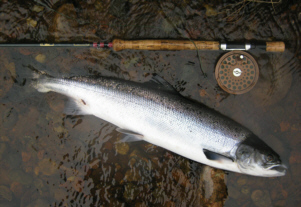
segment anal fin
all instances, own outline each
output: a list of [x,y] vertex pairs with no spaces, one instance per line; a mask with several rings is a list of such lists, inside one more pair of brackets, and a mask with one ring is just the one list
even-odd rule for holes
[[82,99],[79,100],[75,99],[69,99],[65,106],[64,113],[70,115],[85,115],[90,114],[88,110],[89,108],[88,104]]

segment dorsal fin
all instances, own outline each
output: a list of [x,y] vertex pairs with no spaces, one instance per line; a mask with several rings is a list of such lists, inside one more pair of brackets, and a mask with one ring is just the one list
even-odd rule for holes
[[150,86],[155,87],[162,90],[166,90],[166,91],[174,93],[178,93],[174,88],[174,87],[161,77],[159,75],[155,74],[153,74],[152,78],[147,82],[144,84],[149,84]]

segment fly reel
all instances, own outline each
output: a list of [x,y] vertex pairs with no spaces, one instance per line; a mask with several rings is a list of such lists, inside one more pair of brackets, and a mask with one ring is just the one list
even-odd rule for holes
[[259,70],[258,65],[256,61],[249,53],[242,51],[233,51],[225,54],[220,58],[216,66],[215,71],[215,76],[218,83],[221,88],[225,91],[232,94],[241,94],[245,93],[249,91],[254,87],[257,82],[259,75]]

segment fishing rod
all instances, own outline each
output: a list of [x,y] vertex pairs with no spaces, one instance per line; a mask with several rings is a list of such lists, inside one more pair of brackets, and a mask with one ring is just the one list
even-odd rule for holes
[[111,42],[106,43],[104,42],[96,43],[98,42],[90,43],[77,44],[65,43],[46,43],[24,44],[0,44],[0,47],[82,47],[105,48],[111,48],[115,51],[119,51],[127,49],[138,50],[196,50],[194,49],[203,50],[249,50],[257,48],[262,49],[268,52],[284,52],[285,48],[285,43],[280,41],[271,42],[255,43],[221,43],[217,41],[202,41],[180,40],[127,40],[115,39]]
[[280,41],[255,43],[221,43],[217,41],[204,41],[182,40],[127,40],[115,39],[111,42],[91,43],[76,44],[66,43],[55,43],[51,44],[47,43],[23,44],[0,44],[0,47],[81,47],[104,48],[110,48],[115,51],[119,51],[127,49],[136,50],[204,50],[218,50],[231,51],[220,57],[215,69],[215,76],[219,86],[225,91],[232,94],[242,94],[251,90],[255,85],[259,76],[259,68],[257,62],[252,56],[252,55],[244,51],[255,49],[261,49],[270,52],[284,52],[285,48],[285,43]]

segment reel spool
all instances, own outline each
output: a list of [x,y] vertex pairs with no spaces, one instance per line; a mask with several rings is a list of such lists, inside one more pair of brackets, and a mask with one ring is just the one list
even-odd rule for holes
[[241,94],[245,93],[249,91],[254,87],[257,82],[259,75],[259,71],[258,64],[252,56],[246,52],[242,51],[233,51],[225,54],[220,58],[216,66],[215,71],[215,76],[218,83],[221,88],[225,91],[232,94]]

